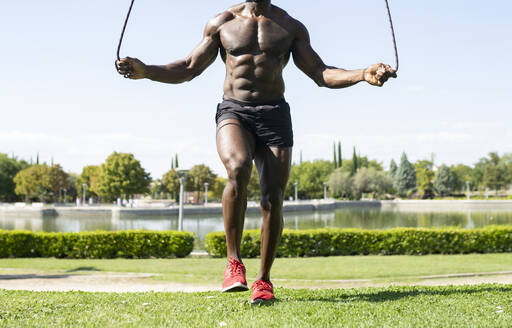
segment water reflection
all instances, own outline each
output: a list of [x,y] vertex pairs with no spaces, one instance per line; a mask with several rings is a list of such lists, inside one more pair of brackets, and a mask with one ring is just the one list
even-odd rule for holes
[[465,212],[417,212],[383,211],[376,209],[352,209],[348,210],[338,210],[335,214],[335,222],[333,226],[338,227],[373,229],[384,229],[398,227],[447,227],[475,228],[484,227],[490,225],[508,225],[512,224],[512,212],[473,211],[469,210]]
[[[374,209],[356,209],[352,208],[334,211],[286,213],[284,217],[285,228],[292,229],[307,229],[329,227],[375,229],[384,229],[396,227],[435,227],[452,226],[466,228],[476,228],[491,225],[512,225],[512,211],[502,211],[498,212],[488,211],[443,212],[416,212]],[[120,230],[178,230],[178,218],[174,216],[155,216],[126,214],[120,215],[65,215],[57,217],[21,217],[4,214],[0,214],[0,229],[7,230],[21,230],[55,232],[71,232],[105,230],[109,231]],[[222,216],[184,216],[184,229],[195,233],[197,239],[195,248],[202,248],[204,244],[204,237],[210,232],[223,230],[223,223]],[[245,229],[256,229],[260,227],[261,219],[259,215],[249,214],[245,221]]]

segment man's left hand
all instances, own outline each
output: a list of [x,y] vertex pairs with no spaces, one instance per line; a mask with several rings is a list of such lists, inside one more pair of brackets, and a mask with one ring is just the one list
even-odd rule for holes
[[395,78],[397,77],[396,70],[392,69],[390,65],[387,65],[380,63],[369,66],[364,72],[364,80],[372,85],[381,87],[390,77]]

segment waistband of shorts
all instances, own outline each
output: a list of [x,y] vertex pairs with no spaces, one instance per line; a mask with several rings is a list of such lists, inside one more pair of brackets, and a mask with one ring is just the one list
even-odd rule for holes
[[223,101],[226,102],[230,102],[243,106],[249,106],[253,107],[260,106],[268,106],[279,105],[285,103],[286,103],[286,101],[284,97],[278,100],[269,101],[265,102],[246,102],[233,99],[227,97],[223,97]]

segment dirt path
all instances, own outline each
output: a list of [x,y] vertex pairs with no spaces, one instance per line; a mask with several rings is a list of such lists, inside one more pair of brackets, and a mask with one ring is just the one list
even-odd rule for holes
[[[106,273],[94,274],[0,274],[0,289],[13,290],[52,291],[72,291],[105,292],[193,292],[216,291],[220,289],[218,285],[206,285],[188,284],[154,280],[155,274],[117,273]],[[314,289],[325,288],[344,288],[402,286],[413,285],[426,286],[467,285],[489,283],[512,284],[512,272],[496,272],[492,273],[474,273],[430,276],[407,278],[394,281],[389,279],[385,281],[373,280],[287,280],[275,279],[275,286],[291,288],[310,288]]]
[[32,274],[0,275],[0,289],[13,290],[52,291],[76,291],[99,292],[147,292],[151,291],[166,292],[199,292],[215,290],[217,286],[198,285],[186,284],[163,281],[157,281],[150,278],[157,276],[156,274],[116,273],[104,273],[100,274],[54,274],[44,275]]

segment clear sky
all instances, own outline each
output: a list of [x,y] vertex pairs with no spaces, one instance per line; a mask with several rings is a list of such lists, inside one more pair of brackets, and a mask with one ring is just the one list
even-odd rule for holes
[[[0,1],[0,151],[29,159],[39,152],[42,160],[49,161],[51,157],[69,171],[78,172],[87,164],[100,164],[113,151],[132,152],[156,179],[169,169],[172,154],[179,153],[181,165],[186,168],[198,163],[208,164],[217,174],[226,175],[216,153],[214,116],[217,104],[221,98],[224,69],[220,58],[197,79],[182,85],[168,85],[147,81],[127,81],[114,71],[115,49],[129,0],[47,1]],[[439,0],[423,1],[390,0],[395,22],[401,61],[399,77],[380,89],[363,84],[347,89],[335,90],[319,88],[291,63],[285,71],[286,97],[291,106],[296,142],[296,160],[301,149],[305,160],[332,158],[332,142],[342,140],[344,157],[350,157],[354,144],[361,153],[388,164],[391,158],[398,159],[404,149],[412,160],[426,158],[435,153],[437,163],[473,163],[490,151],[512,152],[511,63],[512,1]],[[362,68],[379,61],[393,63],[393,49],[383,0],[348,1],[333,0],[313,1],[277,0],[273,3],[282,7],[308,27],[314,47],[327,64],[345,68]],[[224,0],[172,1],[168,0],[136,0],[132,18],[129,24],[122,53],[153,64],[164,64],[183,57],[199,42],[206,21],[235,2]]]

